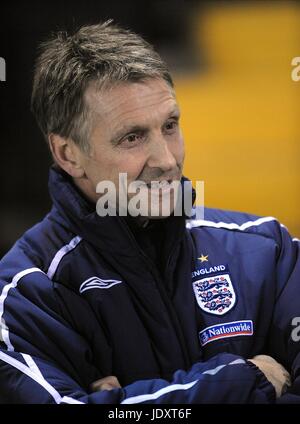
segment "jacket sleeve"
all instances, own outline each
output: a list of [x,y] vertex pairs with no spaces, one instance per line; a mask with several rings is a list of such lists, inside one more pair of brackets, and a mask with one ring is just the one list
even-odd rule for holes
[[276,282],[277,292],[272,322],[269,333],[268,349],[268,353],[284,366],[291,373],[292,381],[292,385],[286,393],[282,397],[278,399],[277,403],[300,403],[300,240],[291,238],[287,230],[284,226],[277,223],[276,233],[277,247]]
[[[196,363],[189,371],[178,370],[173,375],[171,381],[160,379],[152,379],[136,381],[119,389],[90,393],[89,388],[90,383],[105,376],[110,375],[111,369],[109,364],[105,364],[105,354],[99,366],[95,366],[90,342],[83,334],[100,339],[102,349],[107,349],[102,332],[92,328],[94,318],[88,306],[83,303],[74,304],[81,325],[89,328],[79,328],[63,317],[57,306],[57,298],[54,294],[53,283],[40,269],[32,268],[17,273],[9,284],[10,278],[4,273],[9,271],[9,267],[5,266],[6,271],[2,273],[0,303],[1,330],[0,353],[0,402],[5,403],[109,403],[113,404],[148,403],[267,403],[275,401],[275,392],[273,387],[253,364],[238,356],[226,353],[219,354],[205,362]],[[73,303],[79,297],[74,295]]]
[[171,382],[160,379],[153,379],[137,381],[121,389],[105,390],[100,392],[88,393],[68,375],[52,363],[24,354],[0,350],[0,389],[1,403],[43,404],[50,403],[65,404],[134,404],[145,403],[158,404],[165,403],[169,404],[238,403],[270,403],[274,401],[275,395],[273,387],[256,367],[243,359],[231,354],[220,354],[206,362],[197,363],[187,372],[180,370],[176,371]]

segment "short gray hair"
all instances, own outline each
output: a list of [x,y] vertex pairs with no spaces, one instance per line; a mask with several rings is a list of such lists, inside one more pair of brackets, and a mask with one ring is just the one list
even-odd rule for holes
[[49,134],[53,133],[65,138],[71,138],[83,151],[88,151],[89,147],[90,124],[88,107],[84,100],[84,94],[89,82],[97,81],[97,88],[123,81],[135,82],[144,80],[148,78],[162,78],[173,88],[172,78],[165,63],[151,45],[140,36],[126,29],[120,28],[110,20],[100,24],[83,26],[75,33],[70,35],[65,32],[58,32],[49,40],[40,44],[40,52],[36,62],[35,69],[31,102],[31,109],[44,135],[47,140]]

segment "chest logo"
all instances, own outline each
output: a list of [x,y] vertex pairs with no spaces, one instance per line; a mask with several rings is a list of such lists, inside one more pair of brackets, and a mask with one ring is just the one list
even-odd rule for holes
[[82,293],[88,290],[95,289],[106,289],[110,288],[115,285],[123,282],[119,280],[107,279],[105,280],[95,276],[86,280],[80,285],[79,292]]
[[242,321],[236,321],[227,323],[223,323],[215,325],[208,327],[199,332],[200,343],[202,347],[209,343],[216,340],[232,337],[243,336],[253,336],[253,320],[244,320]]
[[193,287],[196,299],[199,306],[203,311],[213,314],[218,315],[223,315],[233,308],[235,304],[236,300],[236,295],[229,274],[220,274],[222,275],[213,276],[201,279],[193,282]]

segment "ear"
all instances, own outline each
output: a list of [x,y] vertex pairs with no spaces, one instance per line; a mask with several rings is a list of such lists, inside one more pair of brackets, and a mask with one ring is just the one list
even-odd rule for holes
[[71,139],[67,139],[60,136],[56,134],[50,134],[48,140],[49,138],[49,146],[53,157],[56,163],[65,171],[74,178],[81,178],[85,176],[84,169],[82,165],[83,161],[83,154],[79,148]]

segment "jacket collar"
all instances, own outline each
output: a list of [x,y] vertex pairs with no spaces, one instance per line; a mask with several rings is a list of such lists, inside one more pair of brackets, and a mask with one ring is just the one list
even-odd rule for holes
[[[75,185],[69,175],[55,165],[50,168],[49,181],[49,190],[54,206],[56,219],[69,228],[74,234],[78,235],[109,255],[118,255],[123,257],[134,258],[142,254],[141,250],[134,236],[132,225],[128,225],[124,217],[114,216],[110,216],[100,217],[96,212],[95,205],[86,199]],[[185,229],[185,216],[171,216],[163,220],[166,233],[166,241],[164,251],[164,255],[168,256],[174,244],[178,244],[184,235]],[[154,222],[149,225],[155,225]]]

